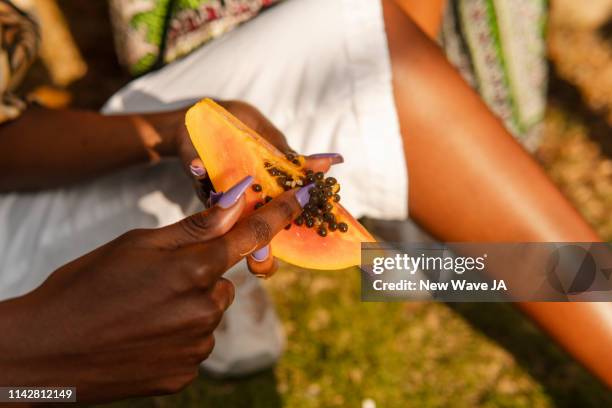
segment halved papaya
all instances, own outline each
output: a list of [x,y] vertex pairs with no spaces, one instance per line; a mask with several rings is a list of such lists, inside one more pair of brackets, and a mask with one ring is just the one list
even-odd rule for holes
[[289,226],[275,237],[271,243],[272,254],[283,261],[305,268],[325,270],[341,269],[360,264],[361,242],[371,242],[376,241],[360,223],[356,220],[338,203],[340,185],[331,177],[325,178],[322,173],[315,173],[304,168],[305,159],[299,155],[284,154],[222,107],[210,99],[204,99],[189,109],[186,115],[186,125],[192,142],[203,162],[216,191],[225,191],[249,174],[256,180],[246,194],[247,206],[245,216],[288,189],[314,183],[314,188],[311,192],[311,200],[301,215]]

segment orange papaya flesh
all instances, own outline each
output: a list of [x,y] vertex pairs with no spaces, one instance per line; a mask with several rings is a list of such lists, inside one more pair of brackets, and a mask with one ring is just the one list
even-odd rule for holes
[[189,109],[186,115],[186,125],[192,142],[202,160],[216,191],[226,191],[249,174],[255,178],[254,184],[246,192],[247,205],[243,217],[249,214],[286,190],[314,183],[310,202],[305,207],[304,212],[274,238],[271,243],[272,254],[283,261],[308,269],[331,270],[341,269],[360,264],[362,242],[376,241],[361,224],[356,220],[338,203],[340,186],[335,179],[304,169],[305,160],[303,156],[284,154],[222,107],[210,99],[204,99]]

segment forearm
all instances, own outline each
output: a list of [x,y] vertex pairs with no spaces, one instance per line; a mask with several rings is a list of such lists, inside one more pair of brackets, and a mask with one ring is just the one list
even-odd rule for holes
[[17,120],[0,126],[0,192],[49,188],[80,181],[128,166],[149,161],[157,155],[161,156],[173,154],[174,144],[172,133],[177,127],[182,116],[175,112],[157,114],[105,116],[96,112],[67,110],[50,110],[38,107],[31,107]]

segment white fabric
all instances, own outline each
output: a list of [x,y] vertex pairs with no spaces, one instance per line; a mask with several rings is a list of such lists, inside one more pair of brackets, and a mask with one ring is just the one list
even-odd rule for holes
[[[390,66],[381,7],[378,0],[288,0],[268,10],[252,21],[205,46],[188,57],[131,83],[110,99],[104,109],[106,113],[157,111],[184,104],[186,100],[209,96],[247,100],[258,107],[286,134],[292,147],[304,153],[342,152],[346,164],[334,167],[333,172],[342,182],[342,203],[355,214],[387,219],[406,219],[407,178],[402,146],[392,95]],[[9,194],[0,196],[0,299],[20,295],[36,287],[57,267],[133,228],[161,226],[175,221],[199,208],[189,183],[175,162],[158,166],[136,168],[75,187],[31,194]]]
[[30,291],[42,283],[48,275],[60,266],[111,240],[126,231],[137,227],[148,228],[168,224],[201,208],[194,196],[190,182],[176,161],[153,167],[141,167],[121,172],[95,181],[70,188],[31,194],[9,194],[0,196],[0,300],[20,295]]

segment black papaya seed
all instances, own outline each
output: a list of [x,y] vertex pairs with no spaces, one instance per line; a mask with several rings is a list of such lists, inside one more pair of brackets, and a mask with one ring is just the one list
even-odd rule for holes
[[309,202],[311,204],[314,206],[318,206],[320,202],[320,198],[316,196],[311,196]]
[[342,222],[341,222],[339,223],[338,224],[338,229],[339,231],[344,233],[348,231],[348,225],[346,223]]
[[261,192],[262,190],[262,189],[261,185],[257,184],[254,184],[251,186],[253,191],[257,192]]
[[333,177],[327,177],[325,180],[325,184],[328,186],[332,186],[336,184],[337,184],[337,180]]

